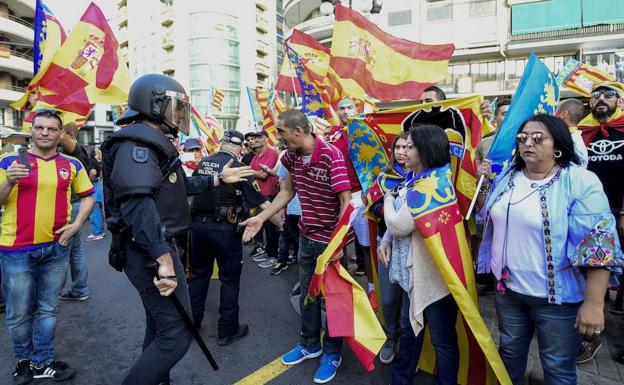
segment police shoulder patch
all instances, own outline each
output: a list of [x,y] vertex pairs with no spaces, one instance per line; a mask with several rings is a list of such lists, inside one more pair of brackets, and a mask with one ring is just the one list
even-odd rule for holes
[[132,150],[132,159],[136,162],[140,163],[144,163],[147,162],[149,154],[148,149],[148,148],[136,145],[135,145]]

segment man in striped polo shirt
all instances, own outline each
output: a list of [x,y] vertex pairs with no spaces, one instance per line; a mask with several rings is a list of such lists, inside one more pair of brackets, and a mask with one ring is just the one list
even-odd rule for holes
[[[325,383],[333,379],[341,362],[340,351],[342,344],[342,338],[332,338],[325,332],[323,345],[321,349],[320,338],[322,328],[320,300],[304,302],[315,267],[318,256],[324,251],[337,224],[340,215],[347,207],[351,198],[350,184],[343,156],[337,148],[313,134],[306,116],[299,110],[289,110],[280,114],[276,122],[276,127],[279,135],[288,149],[282,158],[282,163],[289,173],[281,184],[281,190],[270,205],[258,215],[249,219],[242,224],[247,226],[242,241],[247,242],[261,229],[264,222],[284,207],[297,193],[301,202],[302,214],[299,222],[300,232],[298,259],[301,296],[300,302],[302,330],[299,345],[282,357],[282,362],[287,365],[294,365],[307,359],[322,356],[320,365],[314,376],[314,383]],[[341,254],[334,257],[333,260],[340,258]]]
[[[13,377],[14,384],[27,384],[34,378],[50,378],[54,380],[64,380],[73,377],[76,373],[65,364],[54,359],[54,338],[59,297],[67,271],[70,240],[79,230],[92,209],[94,202],[92,195],[94,190],[83,165],[76,159],[58,152],[57,147],[64,134],[60,117],[50,110],[36,113],[31,133],[34,145],[27,155],[29,166],[23,165],[16,153],[0,156],[0,203],[4,208],[2,219],[0,241],[0,264],[2,276],[2,287],[6,302],[6,320],[13,346],[13,351],[18,361]],[[70,194],[72,190],[81,197],[80,209],[75,221],[70,224],[71,209]]]

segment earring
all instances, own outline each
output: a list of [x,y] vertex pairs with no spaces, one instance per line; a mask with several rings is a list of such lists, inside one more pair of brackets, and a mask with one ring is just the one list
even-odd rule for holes
[[559,159],[562,155],[562,152],[559,150],[555,150],[553,155],[555,159]]

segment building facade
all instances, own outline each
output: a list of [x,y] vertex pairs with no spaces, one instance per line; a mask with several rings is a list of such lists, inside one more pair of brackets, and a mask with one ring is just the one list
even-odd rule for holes
[[22,97],[28,84],[32,77],[33,69],[34,7],[34,0],[0,1],[0,125],[14,129],[21,129],[23,114],[12,109],[8,105]]
[[[282,58],[283,20],[281,13],[281,1],[259,0],[248,0],[233,2],[203,2],[188,0],[119,0],[117,4],[117,36],[133,77],[148,73],[162,73],[173,77],[182,84],[190,94],[192,103],[202,115],[209,113],[216,117],[226,129],[237,128],[244,131],[254,129],[253,116],[247,94],[247,88],[270,88],[275,81]],[[216,90],[221,91],[224,96],[220,111],[214,108],[212,104]],[[145,6],[149,2],[152,6]]]
[[[369,14],[370,19],[388,33],[414,41],[431,44],[452,43],[457,47],[448,68],[448,76],[438,85],[451,96],[478,93],[491,97],[513,93],[524,70],[530,52],[534,51],[555,74],[559,72],[569,58],[575,58],[610,72],[622,79],[624,70],[624,1],[618,0],[384,0],[380,13]],[[284,16],[289,35],[294,27],[309,34],[327,46],[331,46],[333,15],[321,12],[323,2],[319,0],[286,0],[284,4]],[[371,10],[372,0],[352,0],[351,5],[355,10],[366,11]],[[341,3],[348,7],[349,0]]]

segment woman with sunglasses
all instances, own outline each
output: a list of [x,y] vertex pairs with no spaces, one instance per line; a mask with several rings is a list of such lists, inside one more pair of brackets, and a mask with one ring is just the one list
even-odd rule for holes
[[497,280],[495,303],[500,333],[499,352],[514,385],[523,384],[530,342],[536,331],[538,339],[538,348],[546,385],[563,384],[577,384],[575,359],[581,335],[590,336],[600,334],[604,327],[604,297],[612,273],[621,269],[623,262],[618,240],[614,237],[615,223],[601,184],[596,175],[578,166],[579,160],[574,151],[572,139],[566,124],[561,119],[547,115],[537,115],[522,123],[516,138],[516,150],[511,166],[497,178],[486,199],[482,213],[484,218],[484,236],[479,253],[479,273],[493,272]]

